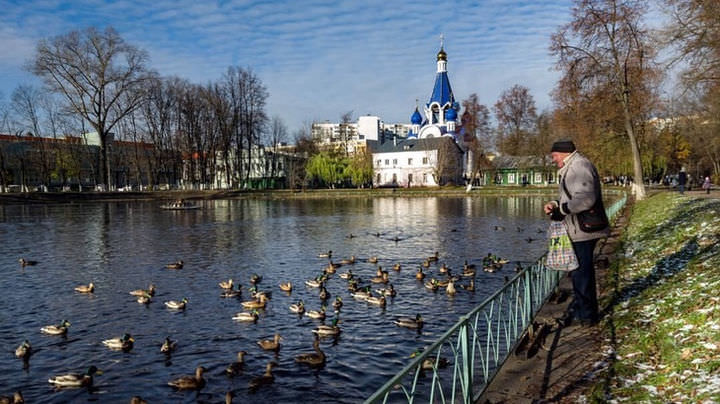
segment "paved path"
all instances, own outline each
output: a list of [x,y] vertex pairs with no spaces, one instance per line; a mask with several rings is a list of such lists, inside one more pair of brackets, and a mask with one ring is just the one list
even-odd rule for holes
[[[594,375],[607,365],[603,362],[602,341],[602,332],[598,326],[583,326],[576,323],[564,324],[562,320],[565,316],[572,297],[572,286],[570,278],[566,276],[560,282],[559,293],[560,299],[551,299],[541,309],[535,322],[548,324],[550,329],[537,353],[529,358],[527,352],[511,354],[477,403],[565,403],[576,402],[594,382]],[[600,295],[610,292],[605,283],[607,265],[614,260],[620,236],[626,224],[627,217],[624,213],[616,222],[610,237],[599,244],[596,253],[596,261],[598,288]]]

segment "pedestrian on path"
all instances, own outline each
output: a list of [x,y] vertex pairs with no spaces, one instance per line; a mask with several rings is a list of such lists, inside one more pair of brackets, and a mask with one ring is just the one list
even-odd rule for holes
[[706,194],[710,194],[711,184],[709,176],[706,176],[702,185],[702,188],[706,190]]
[[685,184],[686,186],[687,180],[687,174],[685,171],[684,167],[683,167],[678,175],[678,187],[680,194],[684,194]]
[[596,168],[586,157],[577,152],[574,143],[569,140],[559,140],[552,144],[551,157],[553,162],[558,167],[559,199],[544,204],[544,212],[554,220],[562,220],[565,225],[578,261],[578,268],[570,272],[573,285],[574,299],[570,307],[570,315],[582,324],[589,325],[596,323],[599,315],[594,264],[593,260],[594,248],[597,240],[608,236],[610,231],[602,200],[601,185]]

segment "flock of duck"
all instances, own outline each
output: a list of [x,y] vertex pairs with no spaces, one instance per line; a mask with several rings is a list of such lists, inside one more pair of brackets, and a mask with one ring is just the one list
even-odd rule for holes
[[[303,284],[311,289],[317,289],[321,305],[320,310],[307,310],[302,299],[288,306],[289,311],[299,316],[306,316],[321,321],[312,331],[314,336],[313,351],[296,355],[295,362],[316,369],[324,367],[328,359],[320,347],[320,338],[336,338],[342,331],[339,322],[344,301],[339,295],[332,299],[327,287],[327,281],[336,274],[341,266],[349,269],[337,275],[347,282],[347,289],[353,298],[384,309],[388,299],[396,296],[398,292],[391,281],[390,272],[379,265],[379,259],[373,256],[366,261],[376,265],[375,275],[366,280],[352,272],[352,267],[357,261],[354,255],[337,263],[333,261],[332,251],[317,254],[319,258],[326,258],[328,263],[314,278],[305,280]],[[436,252],[423,260],[414,273],[414,278],[432,293],[442,289],[449,295],[457,294],[459,289],[475,291],[476,266],[466,261],[457,274],[445,264],[439,264],[440,256]],[[254,273],[248,281],[252,286],[246,289],[251,298],[240,302],[245,311],[237,312],[231,319],[240,322],[258,322],[259,311],[264,309],[272,296],[272,290],[260,290],[262,276]],[[90,366],[85,372],[61,374],[48,379],[49,383],[59,388],[92,387],[94,376],[103,373],[96,366]],[[205,367],[198,366],[193,375],[184,376],[168,381],[168,385],[180,390],[200,390],[207,384],[204,377]],[[250,393],[275,381],[271,370],[279,364],[271,360],[266,364],[264,373],[250,380],[248,386]],[[112,350],[129,351],[133,348],[135,340],[128,332],[120,336],[101,341],[103,345]],[[218,282],[222,297],[242,299],[244,291],[242,286],[229,279]],[[419,313],[414,316],[397,318],[392,322],[397,326],[420,331],[426,322]],[[137,289],[128,292],[141,304],[148,305],[156,295],[156,285],[150,284],[147,289]],[[228,365],[224,372],[230,377],[244,372],[246,350],[237,352],[236,360]],[[482,261],[482,270],[486,272],[496,272],[508,261],[489,253]],[[49,335],[67,335],[71,323],[66,319],[56,324],[42,327],[39,332]],[[277,353],[281,348],[283,339],[277,332],[273,338],[256,341],[260,349]],[[14,356],[28,362],[34,350],[27,338],[16,349]],[[185,310],[190,301],[186,298],[180,300],[168,300],[163,303],[170,310]],[[169,355],[179,344],[168,336],[158,349]],[[75,292],[83,294],[95,294],[95,285],[91,282],[74,288]],[[18,390],[13,397],[0,397],[0,403],[23,403],[22,395]],[[291,281],[279,283],[278,288],[290,296],[295,286]],[[164,265],[167,270],[180,270],[185,266],[182,260]],[[329,325],[324,324],[330,300],[334,315]],[[392,277],[400,276],[403,268],[400,264],[393,264],[390,269],[396,274]],[[22,259],[18,260],[23,267],[37,265],[37,261]],[[437,277],[429,275],[432,266],[437,268]],[[138,404],[145,401],[136,396],[130,401]],[[231,402],[233,394],[227,393],[226,402]]]

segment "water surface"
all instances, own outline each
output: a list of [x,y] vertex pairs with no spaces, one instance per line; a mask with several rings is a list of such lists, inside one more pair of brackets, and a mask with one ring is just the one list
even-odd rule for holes
[[[437,265],[444,263],[459,273],[465,260],[479,266],[488,251],[517,262],[532,262],[545,250],[542,199],[529,197],[430,197],[309,200],[221,200],[201,202],[202,209],[194,211],[162,211],[155,202],[119,202],[34,206],[0,206],[0,280],[5,288],[0,309],[0,345],[6,357],[0,364],[2,395],[20,389],[28,402],[126,402],[135,394],[151,402],[221,402],[226,391],[234,391],[238,402],[361,402],[407,364],[409,354],[433,341],[458,319],[503,284],[504,276],[512,277],[514,262],[495,274],[478,272],[475,293],[460,290],[455,297],[429,291],[413,276],[423,259],[437,251],[441,260],[427,271],[429,277],[440,278]],[[383,309],[353,299],[347,290],[347,282],[334,275],[328,282],[329,293],[341,296],[345,303],[339,315],[342,332],[338,339],[322,339],[321,348],[328,357],[326,366],[318,371],[293,362],[296,355],[312,351],[312,331],[320,322],[290,313],[288,306],[302,298],[309,310],[321,308],[317,290],[303,286],[303,281],[319,274],[328,261],[316,254],[330,250],[335,261],[355,255],[359,263],[337,269],[339,274],[350,269],[365,280],[373,276],[377,267],[365,260],[376,255],[399,294]],[[243,310],[238,299],[220,299],[219,281],[231,278],[247,287],[252,273],[263,275],[259,289],[272,291],[272,297],[256,324],[234,322],[230,317]],[[92,364],[103,370],[92,389],[55,390],[46,380],[53,375],[84,370]],[[200,393],[176,391],[166,384],[176,376],[192,374],[199,364],[207,368],[207,385]],[[248,392],[248,381],[264,372],[266,362],[276,361],[275,382],[253,393]],[[100,341],[128,332],[137,340],[129,353],[110,351]],[[394,318],[422,313],[427,323],[421,333],[392,325]],[[248,351],[244,373],[230,379],[223,372],[239,350]],[[149,306],[139,305],[127,291],[147,287],[152,282],[158,292]],[[36,351],[26,367],[10,355],[23,340],[28,338]],[[72,324],[66,338],[40,334],[41,326],[58,323],[67,318]],[[284,338],[278,355],[261,350],[255,342],[277,333]],[[178,341],[178,349],[168,358],[158,350],[167,335]],[[189,299],[187,310],[175,313],[164,307],[163,301]],[[93,296],[75,293],[73,287],[91,282],[97,286]],[[165,270],[164,264],[181,259],[186,263],[182,270]],[[295,288],[290,296],[279,290],[279,282],[292,281]],[[19,257],[40,261],[38,265],[20,268]],[[398,262],[403,267],[398,273],[389,268]],[[328,323],[335,315],[329,310]]]

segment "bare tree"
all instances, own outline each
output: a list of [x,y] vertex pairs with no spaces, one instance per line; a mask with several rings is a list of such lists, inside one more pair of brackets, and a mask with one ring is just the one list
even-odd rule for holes
[[279,162],[278,157],[278,148],[281,143],[287,141],[287,127],[280,116],[273,116],[271,120],[269,133],[270,137],[269,140],[271,144],[272,154],[270,164],[270,177],[274,178],[278,173],[278,166]]
[[529,152],[530,149],[528,139],[534,135],[537,116],[535,102],[528,88],[520,85],[514,85],[513,87],[503,92],[493,108],[498,124],[498,149],[505,154],[516,155],[521,155]]
[[47,191],[47,186],[50,184],[51,162],[53,160],[51,143],[43,138],[44,132],[41,124],[42,118],[42,106],[46,97],[39,89],[29,85],[19,85],[13,92],[11,98],[11,107],[15,114],[19,127],[36,138],[32,144],[31,148],[37,152],[25,157],[36,157],[30,160],[30,165],[39,169],[43,189]]
[[[143,99],[145,86],[152,75],[146,65],[148,57],[145,52],[125,42],[113,28],[109,27],[102,31],[92,28],[76,31],[47,40],[42,40],[38,43],[36,52],[28,67],[30,71],[42,78],[49,89],[63,95],[71,108],[91,125],[98,134],[100,140],[101,168],[103,180],[108,187],[112,186],[109,154],[108,149],[111,131],[119,121],[139,106]],[[117,105],[123,95],[127,100],[121,109]]]
[[647,118],[643,113],[643,106],[646,107],[651,94],[650,82],[654,79],[656,74],[651,64],[655,52],[649,44],[648,34],[642,25],[643,12],[648,9],[646,2],[641,0],[576,0],[571,22],[560,27],[551,40],[551,52],[558,57],[557,67],[563,74],[562,81],[573,83],[576,91],[587,93],[601,91],[612,99],[618,106],[621,112],[624,131],[631,148],[634,180],[633,189],[637,199],[645,198],[643,169],[639,146],[637,126]]
[[695,0],[665,0],[670,9],[672,21],[663,31],[663,36],[667,44],[673,47],[675,51],[671,64],[680,61],[685,61],[689,67],[683,71],[683,77],[686,84],[711,83],[720,83],[720,5],[717,1]]

